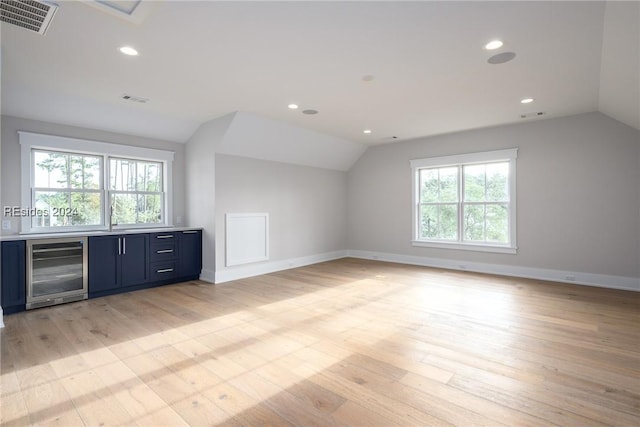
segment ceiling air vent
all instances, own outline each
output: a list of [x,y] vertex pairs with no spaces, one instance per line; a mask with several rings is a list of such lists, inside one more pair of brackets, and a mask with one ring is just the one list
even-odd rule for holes
[[125,100],[138,103],[146,103],[150,100],[147,98],[145,98],[131,95],[127,94],[123,94],[125,95],[122,95],[122,99]]
[[524,119],[538,117],[545,115],[545,112],[532,112],[530,113],[522,114],[521,113],[520,118]]
[[56,5],[34,0],[0,0],[0,21],[15,25],[37,33],[43,35],[45,34],[58,8]]

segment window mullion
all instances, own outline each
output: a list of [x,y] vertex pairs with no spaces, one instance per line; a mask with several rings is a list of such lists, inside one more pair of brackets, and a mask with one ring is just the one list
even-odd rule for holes
[[[71,166],[71,157],[70,153],[65,155],[66,159],[66,181],[67,179],[65,191],[67,196],[67,208],[71,209]],[[65,220],[64,218],[63,221]]]
[[464,165],[458,165],[458,192],[459,190],[458,199],[458,242],[463,242],[464,240],[463,234],[464,234],[464,178]]
[[483,242],[487,242],[487,205],[488,201],[487,186],[487,166],[486,164],[482,167],[484,168],[484,172],[483,176],[484,180],[484,196],[483,217]]
[[104,203],[102,212],[103,212],[102,226],[108,226],[111,222],[111,207],[112,205],[110,189],[110,180],[111,176],[110,165],[110,157],[107,155],[103,155],[102,158],[103,167],[102,180]]
[[486,201],[483,205],[483,231],[482,242],[486,242],[487,240],[487,204]]

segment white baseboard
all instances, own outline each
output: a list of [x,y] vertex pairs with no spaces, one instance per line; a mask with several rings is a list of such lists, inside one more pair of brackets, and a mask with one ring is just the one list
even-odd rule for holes
[[[239,279],[261,275],[322,262],[343,258],[349,256],[346,250],[337,251],[295,258],[268,262],[264,262],[241,266],[231,267],[221,270],[215,271],[215,283],[217,284]],[[204,276],[205,269],[200,279]]]
[[199,280],[211,283],[215,283],[215,272],[214,270],[202,269],[199,278]]
[[392,262],[464,271],[469,271],[492,274],[575,284],[623,290],[640,291],[640,278],[627,277],[623,276],[605,275],[567,271],[536,268],[483,263],[405,255],[357,250],[348,250],[348,256],[358,258]]
[[537,268],[473,262],[387,253],[370,251],[352,250],[344,250],[270,262],[265,262],[228,268],[215,272],[203,269],[199,280],[218,284],[239,279],[256,276],[322,262],[348,257],[376,260],[462,271],[467,271],[558,282],[640,292],[640,278],[629,277]]

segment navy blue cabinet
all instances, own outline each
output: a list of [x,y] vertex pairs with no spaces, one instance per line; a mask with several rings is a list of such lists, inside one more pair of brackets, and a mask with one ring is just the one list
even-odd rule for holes
[[88,288],[90,297],[94,293],[115,289],[121,287],[120,272],[120,263],[121,241],[119,236],[101,236],[99,237],[89,237],[88,242],[88,257],[89,261],[88,272]]
[[[88,236],[88,290],[90,298],[97,297],[184,281],[198,279],[202,268],[202,230],[185,230],[154,233],[140,233],[113,235]],[[8,314],[25,310],[26,296],[26,241],[8,241],[2,243],[1,302],[4,313]]]
[[179,259],[178,270],[178,276],[183,279],[189,280],[198,279],[200,275],[202,267],[202,230],[187,230],[178,232],[177,231],[178,237]]
[[131,234],[127,235],[89,237],[89,246],[88,250],[89,262],[89,296],[99,296],[111,293],[117,293],[120,288],[143,284],[149,280],[149,272],[148,268],[149,256],[148,234]]
[[122,286],[128,286],[140,284],[146,282],[149,278],[148,266],[149,262],[149,253],[148,244],[149,236],[146,234],[131,234],[122,236],[121,274]]
[[150,258],[151,256],[150,272],[151,280],[166,283],[174,282],[177,275],[177,263],[179,250],[177,243],[177,236],[176,232],[161,232],[150,234]]
[[1,243],[1,256],[1,303],[4,314],[9,314],[25,310],[26,296],[26,262],[25,241],[9,241]]

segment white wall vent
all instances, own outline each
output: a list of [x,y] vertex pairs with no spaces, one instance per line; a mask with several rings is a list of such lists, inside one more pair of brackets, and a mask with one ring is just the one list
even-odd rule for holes
[[57,5],[34,0],[0,0],[0,21],[15,25],[37,33],[43,35],[45,34],[58,8]]

